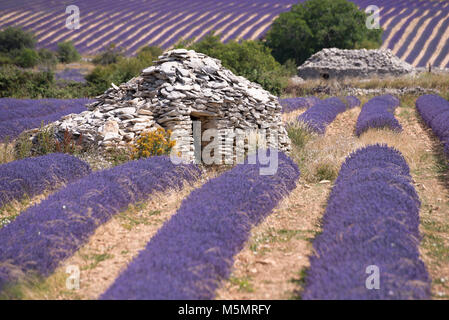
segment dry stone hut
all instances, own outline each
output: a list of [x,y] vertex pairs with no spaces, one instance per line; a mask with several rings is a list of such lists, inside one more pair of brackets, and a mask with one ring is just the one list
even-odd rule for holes
[[[172,130],[176,141],[176,146],[184,158],[191,160],[195,159],[195,145],[197,149],[204,145],[193,132],[193,123],[200,123],[202,132],[207,129],[216,128],[219,135],[219,140],[223,142],[234,138],[229,134],[229,130],[242,131],[265,129],[268,137],[277,136],[276,146],[268,145],[287,152],[290,150],[290,142],[281,119],[281,107],[277,98],[254,83],[223,68],[220,61],[191,50],[180,49],[165,52],[154,65],[142,71],[141,75],[118,86],[114,85],[103,94],[97,97],[97,101],[89,105],[87,111],[77,115],[70,115],[53,124],[57,135],[62,136],[66,130],[76,137],[82,134],[84,142],[93,143],[100,148],[123,146],[134,141],[140,133],[159,127]],[[222,148],[223,156],[234,151],[227,148]]]
[[364,49],[356,50],[349,50],[343,49],[331,48],[329,49],[324,49],[311,56],[304,64],[298,67],[298,76],[304,79],[315,79],[319,78],[330,79],[355,78],[386,77],[392,77],[412,74],[416,73],[416,69],[411,65],[401,60],[388,49],[380,49],[368,50]]

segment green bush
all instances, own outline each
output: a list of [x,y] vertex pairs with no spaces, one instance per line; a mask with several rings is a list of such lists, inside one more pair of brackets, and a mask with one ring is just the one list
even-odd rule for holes
[[107,65],[111,64],[116,63],[120,60],[119,59],[124,57],[124,54],[122,49],[115,46],[115,44],[111,44],[104,52],[102,52],[95,57],[92,61],[94,64],[99,65]]
[[220,37],[216,35],[212,32],[196,43],[190,44],[186,42],[181,42],[176,45],[177,48],[184,47],[200,52],[217,59],[221,60],[223,66],[229,69],[236,74],[244,77],[251,81],[258,83],[266,89],[274,94],[279,95],[287,83],[288,76],[292,73],[291,68],[291,61],[288,67],[280,65],[271,54],[271,50],[260,41],[230,41],[225,44],[220,41]]
[[4,65],[13,64],[13,59],[8,55],[4,53],[0,53],[0,66]]
[[33,34],[29,32],[25,31],[19,27],[8,27],[0,32],[0,52],[8,53],[15,50],[21,50],[25,48],[34,49],[36,41]]
[[65,41],[67,42],[62,42],[58,43],[57,54],[59,61],[63,63],[69,63],[79,61],[81,57],[74,45],[72,41]]
[[304,147],[311,138],[312,136],[311,132],[303,125],[298,122],[295,122],[290,124],[286,127],[289,138],[290,138],[292,143],[300,150],[304,148]]
[[369,48],[379,47],[381,43],[382,29],[367,29],[366,24],[367,15],[352,2],[345,0],[309,0],[292,6],[291,11],[281,13],[272,25],[266,36],[266,43],[272,50],[272,54],[279,62],[283,63],[289,59],[293,59],[299,66],[312,55],[324,48],[336,47],[342,49],[351,49],[369,46]]
[[44,155],[57,152],[59,153],[78,154],[82,151],[82,136],[75,140],[73,138],[71,134],[67,131],[64,132],[64,135],[60,141],[55,135],[52,128],[47,126],[42,122],[40,127],[33,137],[31,133],[27,131],[23,132],[17,139],[14,146],[16,159],[21,159],[31,157]]
[[113,63],[105,66],[99,65],[86,76],[86,80],[94,93],[99,94],[111,87],[111,82],[117,85],[121,83],[126,82],[140,74],[142,70],[152,65],[154,60],[156,60],[158,55],[162,54],[162,50],[156,47],[145,47],[139,51],[136,57],[120,57],[117,63]]
[[48,95],[49,92],[54,81],[54,73],[46,71],[40,72],[35,72],[21,69],[12,65],[8,65],[6,66],[0,67],[0,97],[33,98],[41,98]]
[[52,70],[36,71],[28,70],[24,70],[13,65],[8,65],[0,67],[0,97],[6,97],[23,98],[36,99],[49,98],[70,99],[88,97],[92,97],[98,94],[96,90],[89,85],[81,83],[68,83],[58,84],[54,79],[54,74]]
[[39,60],[39,64],[47,68],[48,69],[54,68],[58,62],[58,59],[55,53],[54,52],[44,48],[38,50]]
[[14,62],[17,66],[19,66],[23,68],[31,68],[35,66],[39,63],[40,59],[39,55],[35,50],[27,48],[23,48],[18,54],[15,59]]
[[145,47],[141,47],[138,51],[137,56],[140,60],[147,61],[152,61],[157,59],[159,57],[158,56],[162,55],[163,51],[162,49],[156,46],[143,46]]

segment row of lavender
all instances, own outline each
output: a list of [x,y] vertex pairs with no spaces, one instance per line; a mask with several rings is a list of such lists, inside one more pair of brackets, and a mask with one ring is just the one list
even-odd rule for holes
[[25,197],[32,197],[40,194],[46,191],[50,191],[65,184],[79,179],[87,175],[91,172],[89,165],[75,157],[64,154],[51,154],[45,156],[20,160],[0,165],[0,208],[6,204],[14,200],[20,200]]
[[279,99],[279,103],[281,104],[282,108],[282,113],[287,113],[298,110],[303,109],[307,109],[312,107],[319,102],[320,102],[320,99],[314,96],[310,96],[308,97],[301,97],[289,98]]
[[[262,36],[268,29],[274,18],[280,13],[286,11],[298,1],[290,0],[277,1],[271,0],[248,0],[229,3],[209,0],[196,1],[178,0],[153,0],[149,1],[137,0],[131,1],[117,0],[112,4],[110,0],[92,1],[78,0],[76,4],[79,8],[84,27],[74,33],[63,26],[67,17],[64,3],[57,3],[49,7],[44,0],[38,0],[24,8],[21,1],[3,1],[0,5],[0,28],[16,24],[36,32],[41,47],[55,48],[57,42],[72,39],[81,52],[94,53],[107,47],[112,43],[127,48],[131,53],[136,51],[140,46],[150,44],[167,48],[182,38],[201,37],[211,30],[216,30],[223,35],[224,40],[236,38],[254,39]],[[403,60],[418,66],[425,66],[429,63],[438,66],[449,66],[448,58],[449,44],[446,40],[445,33],[449,26],[449,7],[445,1],[419,0],[352,0],[362,9],[370,5],[377,5],[381,10],[380,14],[381,24],[385,31],[383,36],[384,47],[392,49]]]
[[[58,6],[50,8],[43,3],[35,4],[35,9],[25,11],[20,7],[0,5],[0,10],[5,10],[5,14],[11,14],[10,18],[0,22],[0,27],[15,24],[19,24],[34,31],[38,36],[40,46],[54,48],[57,42],[69,39],[73,40],[81,52],[95,52],[113,43],[128,49],[130,53],[134,52],[143,45],[158,45],[164,48],[171,46],[181,38],[202,37],[210,30],[219,30],[228,40],[245,35],[244,38],[252,38],[257,36],[267,29],[271,22],[279,13],[287,10],[295,1],[248,0],[236,2],[196,1],[164,1],[160,0],[144,1],[114,1],[113,7],[108,0],[94,2],[82,0],[77,2],[80,12],[84,12],[83,21],[84,27],[76,33],[61,27],[60,23],[65,21],[65,6]],[[122,26],[122,28],[108,28],[111,24]],[[40,15],[34,14],[40,10]],[[55,32],[48,35],[50,30]]]
[[388,128],[396,132],[402,131],[402,127],[394,115],[394,110],[399,106],[400,102],[397,98],[391,95],[385,95],[381,96],[375,97],[365,103],[357,120],[355,132],[357,136],[359,136],[370,128]]
[[166,192],[170,189],[179,189],[187,182],[193,182],[199,178],[201,174],[199,168],[193,165],[174,165],[168,157],[155,157],[143,160],[132,161],[120,166],[107,170],[95,172],[71,184],[50,196],[39,204],[28,209],[22,213],[12,222],[0,230],[0,292],[7,285],[19,281],[22,274],[30,274],[40,276],[47,276],[52,273],[61,261],[70,256],[83,245],[94,232],[98,226],[106,222],[114,215],[127,208],[129,204],[141,201],[158,192]]
[[[303,108],[309,108],[296,119],[303,123],[312,131],[319,134],[324,134],[328,125],[333,122],[339,114],[360,105],[360,100],[355,97],[350,96],[345,98],[338,98],[334,97],[323,100],[313,97],[280,99],[280,102],[283,107],[283,112],[289,112]],[[390,95],[376,96],[364,104],[357,120],[355,131],[356,135],[359,136],[370,128],[388,128],[394,131],[401,131],[402,127],[394,115],[394,111],[400,104],[399,99]]]
[[345,98],[340,98],[334,97],[323,100],[320,100],[316,103],[312,107],[308,109],[296,119],[300,122],[305,123],[310,130],[319,134],[324,134],[328,125],[335,120],[336,117],[341,113],[360,105],[360,100],[355,97],[349,96]]
[[314,241],[314,254],[311,258],[311,266],[307,276],[305,289],[303,299],[426,299],[430,297],[430,279],[424,264],[419,257],[419,215],[420,201],[412,183],[407,163],[399,152],[386,146],[372,145],[357,151],[350,155],[342,166],[330,196],[323,220],[323,231]]
[[0,98],[0,143],[7,137],[14,138],[21,134],[23,131],[39,127],[42,123],[46,124],[57,120],[66,115],[73,113],[80,113],[87,110],[84,105],[93,101],[89,99],[43,99],[39,100],[25,99]]
[[449,102],[443,98],[439,96],[435,95],[425,95],[418,98],[416,102],[416,106],[418,111],[426,124],[431,128],[437,137],[441,140],[444,145],[444,149],[445,153],[449,156]]
[[250,234],[251,228],[261,222],[290,191],[295,188],[299,174],[299,170],[292,160],[280,152],[278,158],[278,169],[275,175],[260,175],[261,164],[255,158],[247,162],[256,164],[241,164],[193,191],[182,203],[178,211],[158,232],[109,289],[102,295],[101,299],[213,299],[217,288],[222,280],[229,276],[235,255],[242,249]]

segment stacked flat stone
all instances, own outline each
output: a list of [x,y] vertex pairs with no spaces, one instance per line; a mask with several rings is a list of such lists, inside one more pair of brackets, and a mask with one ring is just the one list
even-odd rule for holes
[[[114,85],[103,94],[97,97],[95,102],[87,106],[89,111],[74,115],[69,115],[53,124],[56,134],[62,137],[66,130],[75,136],[83,135],[83,143],[95,143],[99,148],[120,147],[134,141],[139,134],[161,127],[172,130],[177,142],[175,147],[187,158],[194,159],[194,147],[192,131],[192,120],[201,119],[202,129],[217,128],[222,141],[229,139],[229,128],[238,131],[260,129],[266,129],[268,136],[276,134],[278,138],[278,145],[269,145],[285,152],[290,152],[290,142],[281,119],[281,107],[277,98],[266,91],[259,85],[233,73],[222,66],[220,61],[191,50],[179,49],[166,52],[160,56],[153,66],[143,70],[140,76],[118,86]],[[232,151],[223,149],[224,155]]]
[[415,74],[417,71],[413,66],[401,60],[388,49],[382,49],[368,50],[364,49],[356,50],[348,50],[333,48],[328,49],[324,49],[313,55],[302,65],[298,69],[298,74],[301,78],[306,79],[326,78],[327,79],[358,78],[399,76],[404,75]]

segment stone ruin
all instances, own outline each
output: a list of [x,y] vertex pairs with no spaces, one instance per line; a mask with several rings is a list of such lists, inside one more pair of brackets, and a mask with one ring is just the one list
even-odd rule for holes
[[334,48],[325,49],[313,55],[302,65],[298,69],[298,76],[306,80],[322,78],[325,79],[361,78],[399,76],[415,74],[417,70],[411,65],[401,60],[388,49],[369,50],[365,49],[355,50],[346,50]]
[[[83,144],[90,144],[101,150],[113,147],[123,147],[135,141],[141,132],[154,130],[159,127],[172,130],[177,150],[181,152],[183,158],[191,161],[195,160],[195,146],[203,146],[202,142],[194,141],[193,126],[194,121],[201,121],[201,131],[216,128],[221,142],[234,138],[228,134],[230,129],[239,132],[251,130],[264,129],[268,138],[277,136],[276,145],[268,143],[268,147],[274,147],[288,153],[290,149],[290,142],[281,119],[281,107],[277,98],[256,84],[223,68],[220,61],[191,50],[180,49],[165,52],[153,66],[143,70],[140,76],[118,86],[114,85],[103,94],[97,97],[95,102],[87,105],[88,110],[80,114],[71,114],[52,124],[57,137],[62,138],[67,131],[76,138],[82,135]],[[224,147],[221,151],[224,157],[234,151]]]

